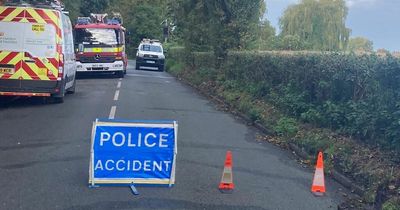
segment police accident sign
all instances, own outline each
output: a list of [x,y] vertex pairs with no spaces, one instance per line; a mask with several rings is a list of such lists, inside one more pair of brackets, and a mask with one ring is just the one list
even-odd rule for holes
[[136,122],[109,120],[96,120],[93,125],[92,134],[91,152],[89,176],[89,184],[93,185],[100,184],[124,184],[128,185],[135,184],[143,184],[166,185],[172,186],[175,182],[175,163],[177,151],[177,132],[178,126],[176,121],[144,122]]

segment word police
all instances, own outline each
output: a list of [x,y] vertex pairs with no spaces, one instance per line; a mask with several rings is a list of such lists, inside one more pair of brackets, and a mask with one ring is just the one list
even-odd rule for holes
[[111,144],[116,147],[146,147],[151,148],[155,147],[164,148],[168,148],[168,134],[163,134],[147,133],[146,135],[142,135],[142,133],[138,133],[137,136],[132,136],[132,133],[127,133],[117,132],[111,135],[110,133],[106,132],[101,132],[100,135],[100,147],[108,145],[106,144]]

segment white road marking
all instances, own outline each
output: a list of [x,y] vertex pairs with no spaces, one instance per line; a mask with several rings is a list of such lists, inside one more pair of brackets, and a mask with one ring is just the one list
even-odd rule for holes
[[127,76],[142,77],[155,78],[168,79],[172,79],[175,77],[161,76],[153,76],[147,75],[133,74],[127,74]]
[[114,119],[115,117],[116,109],[117,107],[116,106],[112,106],[110,111],[109,118],[110,119]]
[[121,81],[119,81],[117,85],[118,90],[121,86]]
[[122,81],[122,78],[120,78],[119,81]]
[[118,90],[116,90],[114,97],[114,101],[118,101],[120,91]]

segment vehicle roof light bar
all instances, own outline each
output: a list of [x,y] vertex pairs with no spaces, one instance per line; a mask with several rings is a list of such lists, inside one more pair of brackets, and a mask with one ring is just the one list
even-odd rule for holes
[[123,21],[122,16],[121,17],[120,13],[113,13],[112,18],[108,18],[107,19],[108,15],[107,13],[101,14],[96,14],[92,13],[91,12],[90,17],[78,17],[77,24],[80,25],[86,25],[94,23],[102,23],[110,25],[122,25]]
[[157,39],[143,39],[142,42],[145,43],[162,43]]
[[80,25],[87,25],[91,23],[92,23],[91,18],[89,17],[78,17],[77,24]]
[[6,0],[4,4],[6,6],[16,6],[31,7],[49,9],[64,10],[64,4],[59,0],[39,0],[41,1],[35,0]]

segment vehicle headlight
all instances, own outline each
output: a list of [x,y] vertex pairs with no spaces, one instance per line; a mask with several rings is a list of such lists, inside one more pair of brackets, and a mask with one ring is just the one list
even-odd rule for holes
[[144,54],[142,53],[137,53],[137,57],[144,57]]

